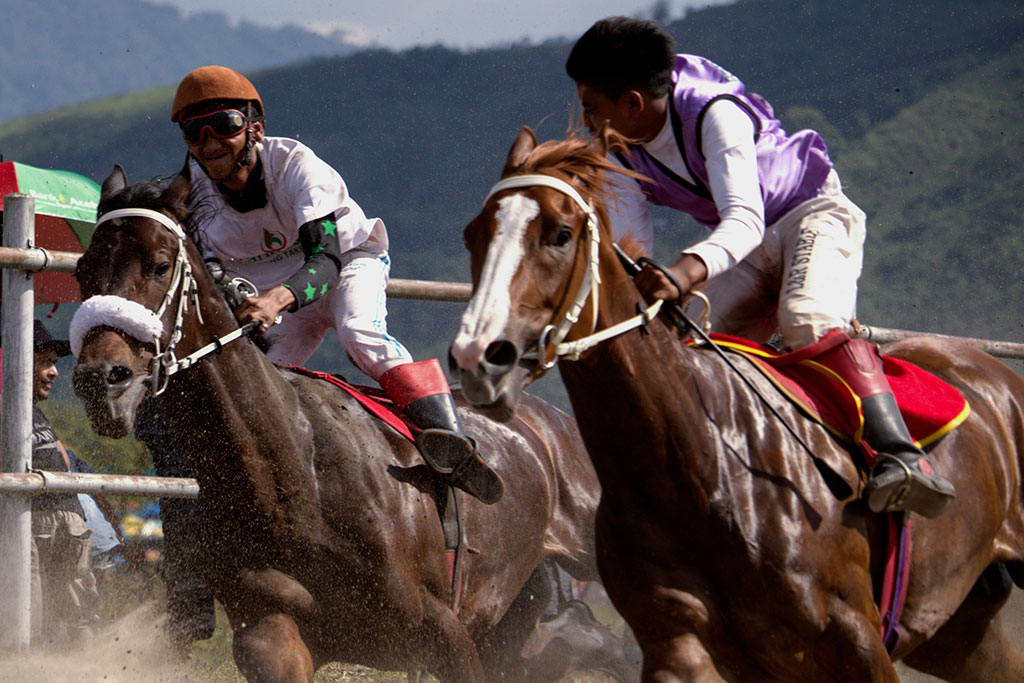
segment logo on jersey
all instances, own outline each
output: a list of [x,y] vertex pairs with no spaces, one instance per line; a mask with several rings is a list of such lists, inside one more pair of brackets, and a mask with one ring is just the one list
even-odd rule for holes
[[274,231],[274,232],[263,229],[263,239],[262,248],[265,253],[272,253],[277,252],[283,249],[287,246],[287,240],[283,233]]

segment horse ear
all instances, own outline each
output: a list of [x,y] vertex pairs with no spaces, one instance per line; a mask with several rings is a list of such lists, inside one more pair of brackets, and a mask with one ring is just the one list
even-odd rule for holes
[[516,169],[524,163],[529,155],[537,145],[537,141],[536,137],[530,128],[523,126],[520,131],[508,154],[507,160],[502,173],[503,176]]
[[191,175],[188,161],[186,160],[185,166],[163,192],[161,196],[161,202],[164,206],[171,207],[183,211],[191,188]]
[[101,199],[105,199],[115,194],[127,186],[127,180],[126,175],[123,169],[119,164],[115,164],[111,173],[103,182],[101,188]]

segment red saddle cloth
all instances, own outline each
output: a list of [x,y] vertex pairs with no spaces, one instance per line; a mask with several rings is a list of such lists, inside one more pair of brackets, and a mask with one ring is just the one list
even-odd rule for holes
[[[839,376],[828,368],[808,357],[805,349],[789,353],[782,353],[770,347],[729,335],[712,334],[711,338],[718,346],[735,351],[745,357],[807,416],[817,421],[841,438],[859,445],[862,441],[863,419],[859,399]],[[883,368],[911,435],[919,446],[924,447],[933,443],[963,422],[970,413],[969,404],[956,388],[918,366],[903,360],[883,355]]]
[[[742,355],[808,416],[820,423],[840,438],[851,442],[866,452],[872,460],[875,454],[862,439],[863,423],[860,400],[837,374],[812,359],[817,353],[810,347],[789,353],[782,353],[770,347],[728,335],[712,334],[712,339],[716,345]],[[882,355],[883,368],[911,435],[920,447],[927,446],[953,430],[967,418],[970,412],[969,404],[956,388],[921,368],[903,360]],[[882,617],[881,636],[890,655],[894,652],[900,641],[899,620],[905,601],[910,563],[910,532],[909,515],[890,512],[886,529],[884,569],[876,592]]]
[[326,381],[348,393],[373,415],[386,423],[404,436],[410,441],[415,443],[414,429],[417,429],[405,420],[397,406],[380,390],[370,387],[354,385],[334,375],[323,372],[310,370],[296,366],[288,366],[289,370]]

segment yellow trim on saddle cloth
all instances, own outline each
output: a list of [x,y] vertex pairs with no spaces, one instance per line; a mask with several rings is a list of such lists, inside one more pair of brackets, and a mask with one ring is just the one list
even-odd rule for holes
[[[838,374],[826,366],[811,359],[800,360],[795,363],[812,369],[824,375],[843,388],[857,410],[856,422],[858,426],[852,437],[826,421],[814,406],[809,405],[796,395],[771,372],[760,363],[757,358],[773,359],[785,355],[785,353],[764,348],[754,342],[745,342],[735,339],[711,338],[712,342],[720,348],[728,349],[748,358],[752,365],[806,416],[819,424],[842,441],[853,441],[854,446],[860,444],[863,438],[864,423],[861,399]],[[952,431],[968,418],[971,412],[969,402],[964,398],[964,405],[958,415],[924,438],[915,441],[916,445],[923,448],[933,443]],[[697,340],[691,339],[686,341],[688,346],[697,346]]]
[[919,447],[923,448],[930,445],[956,428],[968,418],[971,412],[969,401],[964,397],[964,406],[959,414],[936,431],[924,438],[915,442]]

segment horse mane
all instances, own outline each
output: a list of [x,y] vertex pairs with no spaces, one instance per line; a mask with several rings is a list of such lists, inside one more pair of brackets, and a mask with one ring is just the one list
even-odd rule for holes
[[545,141],[534,148],[515,172],[524,174],[539,173],[572,178],[581,190],[602,202],[607,201],[613,181],[608,173],[636,177],[641,176],[609,161],[603,147],[609,152],[623,151],[629,142],[617,133],[605,130],[598,133],[597,141],[584,138],[581,131],[571,131],[566,139]]
[[[594,138],[585,138],[582,129],[578,128],[569,132],[566,139],[545,141],[536,146],[527,156],[523,163],[515,169],[514,174],[526,174],[541,173],[572,180],[585,199],[592,201],[599,217],[600,225],[610,226],[605,205],[610,200],[614,188],[620,187],[619,179],[627,177],[640,181],[647,179],[644,175],[609,161],[608,154],[625,151],[632,141],[606,127],[596,133]],[[641,244],[630,236],[624,236],[621,246],[634,258],[646,254]]]

